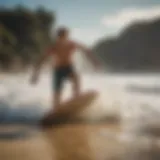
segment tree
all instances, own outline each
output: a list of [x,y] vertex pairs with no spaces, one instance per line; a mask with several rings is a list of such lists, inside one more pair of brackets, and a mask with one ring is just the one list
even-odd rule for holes
[[[49,11],[44,8],[40,7],[35,10],[31,10],[22,6],[18,5],[17,7],[10,9],[5,8],[1,8],[0,13],[0,60],[1,66],[8,66],[8,68],[12,68],[12,63],[16,62],[14,60],[15,57],[19,59],[22,63],[22,64],[29,65],[35,62],[37,58],[37,57],[52,41],[52,37],[49,35],[51,35],[55,20],[54,13],[53,13]],[[6,58],[9,57],[11,58]]]

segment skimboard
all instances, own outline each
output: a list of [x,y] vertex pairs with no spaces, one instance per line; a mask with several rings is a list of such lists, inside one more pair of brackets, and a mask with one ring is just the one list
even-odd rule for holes
[[88,106],[97,98],[98,94],[96,91],[89,91],[82,94],[78,97],[72,98],[63,103],[55,108],[55,109],[51,114],[51,112],[44,116],[40,123],[41,123],[42,126],[49,125],[56,123],[58,121],[64,121],[71,118],[72,116],[73,118],[76,114],[77,113],[81,111]]

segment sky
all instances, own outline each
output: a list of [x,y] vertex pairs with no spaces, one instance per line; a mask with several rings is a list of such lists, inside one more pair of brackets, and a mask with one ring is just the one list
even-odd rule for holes
[[57,27],[63,25],[71,28],[71,34],[72,38],[78,41],[89,45],[93,45],[95,43],[100,39],[106,37],[115,36],[120,33],[122,29],[131,23],[135,21],[147,20],[151,20],[155,18],[160,17],[160,0],[0,0],[0,6],[4,6],[9,7],[15,6],[17,4],[21,4],[33,9],[39,6],[43,6],[56,13],[57,21]]

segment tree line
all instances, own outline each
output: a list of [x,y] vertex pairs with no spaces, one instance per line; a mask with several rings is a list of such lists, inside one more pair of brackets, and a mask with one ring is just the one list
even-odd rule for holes
[[40,55],[49,44],[52,43],[53,39],[53,30],[55,22],[55,13],[49,11],[44,8],[40,7],[34,10],[29,9],[22,6],[16,6],[18,7],[10,8],[0,8],[0,69],[6,71],[14,69],[12,68],[23,69],[28,68],[28,66],[32,65],[37,59],[38,55]]

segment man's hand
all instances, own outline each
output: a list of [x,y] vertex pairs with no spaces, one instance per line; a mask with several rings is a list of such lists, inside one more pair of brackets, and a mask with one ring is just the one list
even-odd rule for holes
[[92,61],[91,62],[97,71],[102,69],[102,66],[98,59],[93,55],[91,50],[86,47],[85,46],[78,43],[76,43],[76,47],[82,51],[84,54],[85,52],[85,54],[87,57],[88,58]]
[[34,73],[31,78],[30,81],[31,84],[33,85],[37,83],[38,82],[39,74],[38,73]]
[[98,71],[102,70],[102,66],[100,62],[96,60],[95,62],[94,60],[94,66],[96,71]]

